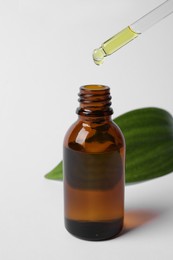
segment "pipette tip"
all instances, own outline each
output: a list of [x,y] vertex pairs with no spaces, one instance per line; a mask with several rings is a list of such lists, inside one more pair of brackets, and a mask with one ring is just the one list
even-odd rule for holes
[[96,65],[101,65],[104,61],[104,57],[105,59],[106,54],[103,49],[102,47],[99,48],[94,50],[93,53],[93,59]]

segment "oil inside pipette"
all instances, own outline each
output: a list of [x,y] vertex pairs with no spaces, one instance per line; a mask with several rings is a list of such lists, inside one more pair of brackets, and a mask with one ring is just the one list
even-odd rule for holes
[[100,65],[104,62],[104,58],[109,55],[110,55],[128,43],[134,39],[140,34],[135,32],[129,27],[131,26],[129,26],[127,27],[112,37],[102,44],[100,48],[94,50],[93,55],[93,59],[95,63],[95,64]]

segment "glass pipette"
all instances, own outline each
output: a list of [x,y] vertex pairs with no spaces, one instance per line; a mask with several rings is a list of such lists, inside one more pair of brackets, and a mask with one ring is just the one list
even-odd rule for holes
[[173,0],[167,0],[167,1],[163,3],[148,13],[138,20],[115,35],[103,43],[100,48],[94,50],[93,55],[93,59],[95,63],[95,64],[99,65],[103,63],[105,57],[112,54],[113,53],[134,39],[144,32],[146,30],[173,12]]

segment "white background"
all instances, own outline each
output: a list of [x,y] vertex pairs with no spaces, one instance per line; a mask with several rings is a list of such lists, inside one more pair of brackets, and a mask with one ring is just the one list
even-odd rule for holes
[[150,106],[161,107],[173,114],[173,29],[173,15],[168,17],[156,25],[132,42],[105,60],[104,64],[100,68],[92,62],[92,51],[104,41],[164,1],[157,0],[62,0],[0,0],[0,259],[5,260],[17,259],[21,260],[88,259],[119,259],[172,259],[173,223],[173,201],[172,174],[144,183],[126,187],[126,214],[125,219],[126,229],[120,237],[109,241],[95,243],[80,240],[73,237],[65,231],[63,221],[63,196],[62,183],[44,179],[44,174],[51,170],[62,158],[62,145],[64,134],[69,126],[76,118],[75,110],[78,105],[77,96],[80,85],[94,83],[110,85],[113,98],[114,117],[133,109]]

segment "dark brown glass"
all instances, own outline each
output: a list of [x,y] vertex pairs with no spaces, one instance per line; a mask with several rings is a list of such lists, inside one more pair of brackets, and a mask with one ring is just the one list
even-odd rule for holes
[[124,182],[125,160],[125,143],[123,135],[120,129],[111,119],[112,112],[110,91],[109,87],[101,85],[87,85],[80,88],[79,98],[80,106],[77,110],[79,117],[77,121],[72,125],[66,134],[64,141],[63,161],[64,175],[64,204],[65,226],[70,233],[80,238],[90,240],[106,240],[119,234],[123,227],[124,207]]

